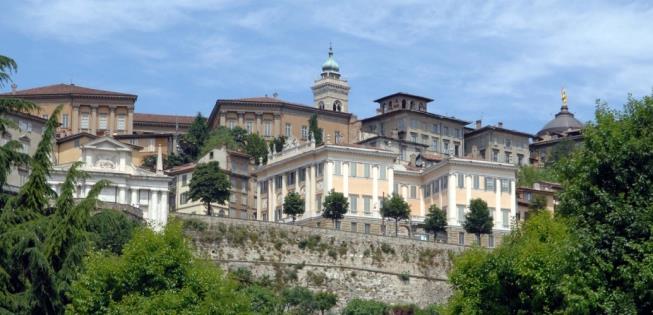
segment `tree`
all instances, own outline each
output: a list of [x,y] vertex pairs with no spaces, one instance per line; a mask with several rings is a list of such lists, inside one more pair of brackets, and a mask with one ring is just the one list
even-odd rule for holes
[[446,213],[439,208],[435,205],[432,205],[429,209],[428,213],[424,221],[424,227],[425,231],[432,233],[434,236],[434,240],[436,240],[438,234],[446,231],[447,222]]
[[408,219],[410,215],[410,208],[407,202],[400,195],[395,193],[389,198],[386,197],[382,204],[380,211],[382,218],[391,218],[395,220],[395,236],[398,236],[398,221]]
[[94,245],[95,249],[100,250],[106,250],[116,254],[120,254],[124,245],[130,240],[135,229],[141,225],[138,222],[128,217],[123,213],[113,210],[104,210],[90,217],[88,224],[88,229],[90,233],[90,238]]
[[336,226],[341,219],[344,218],[344,214],[348,212],[349,203],[342,193],[336,191],[332,189],[327,195],[324,202],[323,206],[322,217],[332,220]]
[[283,208],[283,213],[292,217],[293,224],[295,222],[298,215],[302,215],[305,211],[305,205],[304,200],[299,193],[293,191],[293,192],[288,193],[284,199]]
[[524,165],[519,168],[517,174],[517,186],[522,187],[532,188],[534,183],[541,181],[557,181],[554,167],[538,167],[530,165]]
[[210,130],[205,118],[199,112],[189,128],[187,133],[181,136],[179,140],[179,146],[181,158],[179,160],[180,164],[186,163],[197,160],[207,139],[208,139]]
[[246,145],[248,134],[249,134],[247,130],[242,128],[238,126],[237,126],[230,130],[230,131],[233,138],[236,143],[239,147],[243,147]]
[[74,282],[71,294],[72,302],[66,310],[72,314],[96,314],[101,313],[124,314],[251,314],[249,301],[244,293],[238,291],[236,283],[223,275],[222,271],[210,262],[195,259],[184,236],[180,222],[171,221],[161,234],[142,227],[124,248],[122,256],[113,256],[107,253],[94,252],[86,260],[86,268],[77,281]]
[[466,232],[475,234],[477,242],[478,242],[480,246],[480,234],[491,234],[493,226],[493,221],[490,215],[488,207],[486,202],[479,198],[475,198],[470,201],[469,212],[465,216],[465,222],[463,223],[463,227]]
[[225,204],[230,195],[231,184],[229,179],[221,169],[217,161],[211,161],[213,162],[198,164],[193,172],[189,186],[189,198],[194,201],[199,200],[205,204],[207,208],[207,215],[212,216],[213,214],[211,203]]
[[256,165],[259,165],[260,161],[267,162],[268,148],[264,139],[260,135],[256,134],[249,134],[246,138],[246,144],[244,149],[246,153],[254,158]]
[[546,211],[547,207],[547,200],[544,196],[540,195],[535,195],[531,201],[530,205],[529,206],[530,213],[527,215],[531,216],[530,215],[544,211]]
[[322,145],[323,143],[323,131],[322,129],[318,127],[318,119],[317,114],[314,114],[310,117],[309,122],[309,133],[315,140],[316,145]]
[[219,147],[226,147],[227,149],[234,150],[242,148],[242,143],[238,144],[235,140],[231,130],[223,126],[221,126],[211,131],[203,146],[201,150],[201,154],[202,156],[208,153],[209,151]]
[[317,307],[315,300],[314,294],[308,289],[304,287],[293,287],[289,288],[285,288],[281,293],[282,299],[286,309],[292,314],[311,314]]
[[385,315],[388,310],[388,306],[384,303],[376,301],[370,300],[365,300],[354,298],[347,303],[346,307],[342,310],[342,315]]
[[331,292],[320,292],[316,294],[315,293],[315,298],[316,308],[320,311],[322,315],[324,315],[325,311],[326,311],[332,308],[336,305],[337,301],[337,295]]

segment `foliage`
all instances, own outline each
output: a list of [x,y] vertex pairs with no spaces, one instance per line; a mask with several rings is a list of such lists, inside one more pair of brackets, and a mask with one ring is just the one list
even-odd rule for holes
[[207,213],[210,217],[213,213],[211,203],[225,204],[230,195],[231,184],[226,174],[221,170],[217,161],[211,161],[213,162],[198,164],[193,172],[189,186],[189,197],[191,201],[200,200],[207,206]]
[[221,271],[211,263],[194,259],[191,251],[183,235],[181,224],[173,221],[167,225],[163,233],[156,233],[149,229],[138,229],[133,238],[125,247],[121,256],[112,256],[105,253],[92,253],[86,260],[86,269],[73,285],[72,302],[66,311],[77,314],[90,314],[103,313],[126,314],[178,313],[189,314],[250,314],[249,299],[242,293],[237,291],[235,282],[225,277]]
[[572,251],[574,271],[563,285],[567,307],[570,312],[599,313],[632,313],[649,314],[653,311],[653,96],[646,96],[641,99],[630,98],[622,111],[611,110],[604,104],[598,104],[594,123],[589,123],[583,131],[584,144],[559,165],[564,190],[560,195],[560,203],[556,209],[560,215],[570,219],[579,241]]
[[436,205],[432,205],[429,209],[424,222],[424,231],[434,234],[434,239],[436,239],[437,234],[446,231],[447,222],[446,213],[438,207]]
[[278,152],[277,153],[282,151],[286,141],[286,137],[282,135],[273,139],[270,143],[270,147],[274,152]]
[[490,215],[488,207],[486,202],[478,197],[474,199],[470,200],[469,212],[465,216],[465,222],[463,223],[463,227],[466,232],[475,234],[477,236],[477,240],[480,240],[480,234],[488,234],[492,232],[493,225],[493,221]]
[[266,144],[264,139],[258,134],[254,133],[247,135],[245,142],[244,150],[248,155],[252,156],[255,160],[256,165],[259,165],[261,160],[265,163],[267,162],[268,148]]
[[61,194],[57,196],[47,183],[52,164],[50,157],[53,147],[55,130],[58,125],[57,118],[61,110],[59,105],[45,125],[42,139],[29,163],[31,171],[27,181],[20,189],[17,195],[9,198],[3,209],[0,219],[0,313],[61,314],[69,298],[70,284],[77,276],[82,266],[82,259],[86,253],[88,243],[87,220],[101,190],[108,184],[104,181],[100,181],[91,189],[86,198],[76,205],[72,200],[77,180],[85,175],[77,169],[81,163],[75,163],[71,166],[62,186]]
[[335,223],[344,218],[344,214],[348,212],[349,203],[342,193],[337,192],[332,189],[327,195],[324,202],[323,206],[322,217],[330,219]]
[[314,295],[311,291],[304,287],[292,287],[290,288],[285,288],[281,293],[282,299],[285,306],[284,308],[291,314],[310,314],[317,309],[317,306]]
[[546,197],[545,197],[541,195],[535,195],[531,201],[529,207],[532,213],[533,212],[538,212],[546,210],[547,206],[547,202]]
[[410,215],[410,208],[407,202],[400,195],[395,193],[389,198],[386,197],[382,204],[380,211],[381,216],[385,218],[391,218],[395,220],[395,236],[398,236],[398,221],[408,219]]
[[450,314],[505,314],[550,313],[562,303],[562,293],[558,284],[564,279],[569,271],[567,262],[569,258],[569,249],[574,242],[568,227],[563,220],[551,218],[547,213],[541,213],[526,221],[522,228],[505,237],[501,246],[490,252],[480,248],[469,249],[454,259],[454,266],[449,278],[455,292],[447,307]]
[[318,119],[317,114],[314,114],[310,117],[309,122],[309,136],[316,140],[315,141],[316,145],[322,145],[323,143],[323,131],[322,129],[318,127]]
[[124,245],[131,239],[133,232],[140,224],[136,221],[128,217],[123,213],[113,210],[104,210],[90,217],[88,224],[88,229],[91,234],[90,239],[94,244],[96,249],[109,251],[115,254],[120,254]]
[[248,134],[247,130],[242,128],[238,126],[236,126],[230,130],[231,135],[233,138],[235,142],[239,147],[243,147],[246,145]]
[[284,199],[283,208],[283,213],[292,217],[293,223],[294,223],[298,215],[302,215],[305,211],[305,205],[304,200],[299,193],[293,191],[293,192],[288,193]]
[[242,289],[242,291],[250,300],[251,310],[256,314],[260,314],[279,315],[283,314],[283,304],[281,298],[270,289],[257,284],[258,285],[249,285]]
[[11,73],[15,73],[17,70],[17,64],[13,59],[6,56],[0,55],[0,88],[3,88],[6,83],[12,82],[11,77],[10,78]]
[[518,169],[517,176],[517,183],[518,187],[523,187],[532,188],[534,183],[541,181],[557,182],[557,176],[554,167],[538,167],[531,165],[523,165]]
[[320,311],[322,315],[324,315],[325,311],[326,311],[332,308],[336,305],[337,301],[337,295],[331,292],[320,292],[316,294],[315,295],[315,299],[316,309]]
[[388,306],[384,303],[376,301],[370,300],[364,300],[355,298],[349,301],[346,306],[342,311],[342,315],[385,315],[388,310]]
[[179,147],[183,162],[186,163],[197,160],[199,157],[202,149],[209,135],[209,127],[205,118],[199,112],[189,128],[187,133],[181,136],[179,140]]
[[230,129],[223,126],[221,126],[211,131],[203,146],[201,150],[201,154],[202,156],[206,154],[210,151],[216,148],[221,147],[225,147],[228,149],[233,150],[237,149],[240,145],[236,141]]
[[549,168],[554,167],[558,163],[571,156],[577,148],[575,143],[572,141],[567,139],[563,139],[563,140],[556,144],[551,148],[550,147],[546,156],[547,158],[545,162],[545,166]]
[[[172,167],[180,165],[191,162],[191,159],[186,159],[180,155],[172,153],[171,154],[162,156],[163,169],[168,169]],[[143,157],[140,167],[149,170],[153,172],[156,171],[157,154],[154,154]]]

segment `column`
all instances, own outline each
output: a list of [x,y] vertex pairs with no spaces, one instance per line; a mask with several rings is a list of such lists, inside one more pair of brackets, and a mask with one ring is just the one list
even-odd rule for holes
[[297,168],[294,172],[294,182],[295,187],[294,189],[297,194],[301,193],[300,192],[299,185],[299,174],[300,170],[298,169]]
[[304,170],[305,174],[304,189],[305,213],[309,216],[313,216],[313,214],[310,201],[311,201],[310,181],[310,168],[306,166]]
[[255,131],[262,135],[263,134],[262,117],[262,113],[258,112],[257,112],[255,116],[256,116],[256,124]]
[[130,204],[133,205],[139,205],[138,194],[138,189],[131,188],[131,197]]
[[456,202],[456,178],[454,174],[449,174],[448,177],[447,189],[448,197],[448,205],[449,221],[449,225],[458,225],[458,212]]
[[269,196],[269,202],[271,209],[270,213],[269,214],[270,221],[276,221],[275,213],[276,209],[276,180],[276,176],[273,176],[271,182],[272,180],[271,187],[272,192]]
[[157,216],[156,215],[158,211],[158,191],[154,190],[150,190],[150,200],[147,213],[144,217],[151,224],[156,224],[156,220]]
[[[283,207],[283,203],[285,200],[285,195],[286,197],[288,192],[287,187],[287,180],[288,176],[287,173],[284,173],[280,176],[282,176],[281,195],[282,196],[281,203],[282,201],[281,207]],[[280,215],[283,216],[283,213]]]
[[262,206],[261,188],[261,184],[260,182],[256,182],[256,199],[257,197],[256,204],[256,219],[258,220],[262,220],[262,212],[261,214]]
[[495,179],[495,211],[493,215],[494,221],[494,226],[497,227],[502,227],[502,221],[501,200],[501,182],[499,178]]
[[237,113],[238,121],[238,126],[241,126],[239,127],[244,128],[244,112],[239,112]]
[[281,125],[280,119],[280,115],[278,114],[274,114],[273,128],[273,132],[272,136],[276,136],[281,135],[281,128],[280,123]]
[[133,108],[129,108],[127,118],[126,124],[127,134],[132,134],[133,132],[133,113],[134,109]]
[[163,227],[167,224],[168,212],[168,191],[164,191],[166,190],[160,192],[160,209],[158,219],[158,223],[159,223],[161,227]]
[[109,115],[108,128],[111,135],[113,134],[116,128],[115,127],[115,108],[114,106],[110,106],[109,108],[110,112]]
[[71,129],[72,133],[78,133],[79,131],[79,106],[75,105],[73,105],[73,110],[71,120]]
[[465,176],[465,180],[466,198],[466,206],[469,210],[470,201],[471,203],[472,184],[472,176]]
[[330,160],[325,163],[324,177],[326,181],[325,182],[326,191],[327,193],[333,189],[333,182],[334,162]]
[[316,167],[313,163],[310,167],[310,181],[311,193],[310,200],[311,206],[313,210],[313,213],[317,215],[317,214],[321,213],[321,209],[319,209],[317,204],[316,203],[317,188],[316,181]]
[[272,213],[272,180],[268,179],[265,179],[268,181],[267,190],[267,207],[266,212],[267,210],[267,215],[268,221],[272,221],[271,220],[270,214]]
[[119,187],[118,188],[118,203],[122,204],[126,204],[126,187],[122,186],[121,186]]
[[93,105],[95,106],[91,106],[91,112],[90,123],[89,121],[90,126],[91,134],[95,135],[97,134],[96,129],[97,131],[97,105]]
[[389,195],[390,198],[394,192],[394,171],[392,167],[388,167],[387,170],[388,191]]
[[419,202],[420,210],[420,216],[425,216],[425,209],[424,190],[425,185],[420,185],[422,186],[418,186],[418,196],[420,203]]
[[372,204],[374,211],[375,209],[375,214],[379,213],[380,209],[378,201],[378,180],[379,174],[378,169],[378,165],[373,165],[371,166],[372,178]]
[[347,161],[343,161],[342,164],[343,187],[343,194],[345,198],[349,198],[349,162]]
[[516,217],[516,182],[513,180],[511,180],[510,183],[510,209],[511,217]]
[[219,116],[219,126],[226,126],[226,118],[225,113],[220,113]]

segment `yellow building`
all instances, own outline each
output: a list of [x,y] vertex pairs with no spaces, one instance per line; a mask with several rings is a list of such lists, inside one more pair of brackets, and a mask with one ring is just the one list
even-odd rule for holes
[[257,168],[254,172],[257,181],[256,192],[256,211],[258,220],[279,221],[289,220],[282,213],[283,201],[288,192],[295,191],[304,197],[306,213],[298,219],[300,224],[324,227],[331,226],[331,222],[321,218],[322,202],[330,190],[341,192],[350,200],[350,210],[337,228],[359,232],[384,234],[388,223],[383,221],[379,211],[383,197],[397,192],[409,203],[411,211],[411,220],[401,225],[401,234],[412,235],[423,221],[429,207],[435,204],[447,213],[448,227],[448,242],[461,245],[470,244],[474,241],[474,236],[464,232],[462,228],[462,221],[472,198],[481,198],[487,202],[494,219],[494,233],[483,237],[483,245],[492,247],[500,241],[500,237],[510,231],[516,215],[515,169],[512,164],[473,160],[451,157],[425,168],[408,168],[402,164],[395,163],[397,155],[390,151],[354,145],[340,145],[328,144],[316,148],[313,142],[288,146],[283,152],[270,155],[268,163]]

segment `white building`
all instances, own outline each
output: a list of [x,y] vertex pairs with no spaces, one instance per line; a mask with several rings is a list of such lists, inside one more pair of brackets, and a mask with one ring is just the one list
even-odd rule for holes
[[[133,147],[109,137],[101,137],[81,146],[81,156],[80,161],[84,163],[79,169],[87,173],[87,177],[79,180],[75,198],[85,198],[93,185],[101,180],[107,180],[112,183],[102,191],[98,199],[103,202],[103,207],[119,209],[139,215],[155,229],[159,229],[167,223],[168,211],[168,198],[170,177],[163,174],[161,167],[161,158],[159,150],[159,159],[156,173],[139,168],[132,164]],[[51,173],[50,184],[58,194],[72,163],[67,163],[55,166]]]

